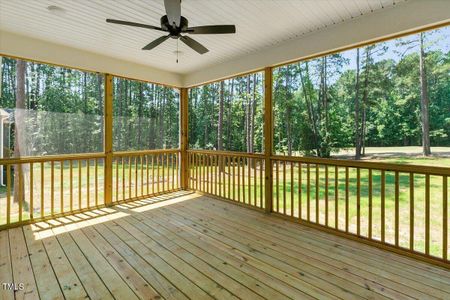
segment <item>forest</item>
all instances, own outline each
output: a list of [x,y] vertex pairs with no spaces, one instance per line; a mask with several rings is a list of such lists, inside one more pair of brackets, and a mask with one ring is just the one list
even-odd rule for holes
[[[421,146],[425,155],[430,155],[432,146],[450,146],[450,27],[439,29],[273,68],[274,151],[279,154],[329,157],[343,149],[353,149],[355,159],[364,156],[366,147],[409,146]],[[1,61],[0,107],[10,113],[9,121],[11,134],[5,156],[35,156],[55,154],[98,152],[103,150],[103,75],[94,73],[3,57]],[[264,80],[262,72],[258,72],[189,89],[189,142],[192,149],[212,149],[249,152],[263,152]],[[175,89],[154,84],[119,78],[114,78],[114,151],[171,148],[177,148],[179,141],[179,92]]]
[[[59,154],[102,152],[103,146],[104,76],[99,74],[3,57],[1,63],[1,89],[0,107],[10,114],[9,121],[11,129],[4,132],[11,132],[11,137],[5,137],[5,156],[35,156]],[[179,94],[177,90],[154,84],[131,80],[114,78],[114,99],[113,146],[116,151],[170,148],[178,148],[179,112]]]
[[[277,154],[329,157],[341,149],[354,148],[354,154],[357,159],[364,155],[366,147],[407,146],[422,146],[424,155],[430,155],[431,146],[450,146],[450,30],[449,27],[409,36],[275,68],[273,76],[274,150]],[[189,130],[190,147],[197,148],[252,152],[261,152],[263,144],[263,73],[256,73],[194,88],[190,91]]]

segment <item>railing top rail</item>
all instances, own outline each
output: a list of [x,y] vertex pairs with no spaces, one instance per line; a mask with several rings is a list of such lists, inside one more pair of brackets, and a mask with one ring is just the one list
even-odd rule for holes
[[408,173],[423,174],[445,176],[450,176],[450,167],[441,167],[421,165],[408,165],[389,163],[380,162],[358,161],[338,159],[334,159],[311,157],[300,157],[286,156],[276,155],[271,157],[272,160],[285,161],[289,161],[314,164],[329,165],[337,166],[358,168],[365,169],[371,169],[389,171],[407,172]]
[[208,150],[198,150],[193,149],[186,151],[189,153],[216,155],[224,156],[239,157],[257,158],[262,159],[265,157],[264,154],[250,153],[242,152],[228,151]]
[[113,157],[130,156],[137,156],[149,154],[160,154],[173,153],[177,153],[181,151],[180,149],[156,149],[152,150],[147,150],[127,151],[121,151],[113,152]]
[[0,159],[0,165],[10,165],[14,164],[33,163],[45,162],[58,161],[77,160],[81,160],[101,158],[105,158],[105,153],[82,153],[84,154],[79,154],[57,155],[51,155],[35,157],[26,157],[10,158],[6,158]]

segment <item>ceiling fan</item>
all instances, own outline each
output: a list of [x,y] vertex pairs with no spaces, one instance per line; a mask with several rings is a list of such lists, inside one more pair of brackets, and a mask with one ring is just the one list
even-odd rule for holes
[[185,17],[181,16],[181,0],[164,0],[166,15],[161,17],[161,27],[126,21],[111,19],[106,19],[106,22],[111,23],[144,28],[156,30],[169,33],[166,35],[158,38],[141,49],[144,50],[151,50],[165,41],[170,38],[182,40],[181,41],[185,44],[200,54],[206,54],[209,50],[197,41],[186,35],[181,34],[226,34],[235,33],[236,31],[235,25],[210,25],[204,26],[188,27],[188,21]]

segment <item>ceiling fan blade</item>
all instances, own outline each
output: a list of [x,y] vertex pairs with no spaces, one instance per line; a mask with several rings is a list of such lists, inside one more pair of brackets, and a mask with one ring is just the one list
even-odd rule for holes
[[180,26],[181,14],[181,0],[164,0],[164,3],[166,12],[170,25],[172,25],[175,23],[178,28]]
[[201,44],[193,39],[187,36],[181,36],[180,39],[181,41],[191,48],[197,52],[201,54],[204,54],[208,52],[209,50]]
[[156,47],[165,41],[171,36],[169,35],[165,36],[160,37],[153,41],[149,43],[149,44],[142,48],[142,50],[150,50]]
[[162,31],[166,31],[162,29],[162,28],[150,25],[138,23],[125,21],[112,19],[106,19],[106,22],[111,23],[130,26],[137,27],[139,27],[148,29],[152,29]]
[[186,33],[193,34],[227,34],[236,33],[236,29],[235,25],[211,25],[207,26],[204,26],[190,27],[185,30]]

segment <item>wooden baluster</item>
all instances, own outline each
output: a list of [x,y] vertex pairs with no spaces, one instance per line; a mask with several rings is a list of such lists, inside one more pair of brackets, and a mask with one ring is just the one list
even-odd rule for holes
[[166,184],[166,189],[163,191],[167,191],[170,190],[170,177],[169,160],[169,154],[165,153],[166,164],[167,173],[166,171],[166,177],[165,179],[163,174],[164,181],[163,182],[163,187],[165,182]]
[[196,186],[196,190],[200,189],[199,188],[199,184],[198,163],[198,154],[194,154],[195,168],[195,176]]
[[[219,156],[215,156],[214,160],[215,160],[215,183],[214,187],[216,196],[219,193],[220,193],[220,183],[218,183],[218,179],[220,182],[220,172],[218,175],[219,158]],[[217,189],[219,189],[219,192],[218,191]]]
[[311,164],[307,163],[307,220],[310,221],[310,165]]
[[283,214],[286,215],[286,161],[283,161]]
[[264,208],[265,200],[263,192],[264,191],[263,184],[263,174],[264,160],[260,160],[260,169],[259,167],[260,172],[259,176],[260,180],[260,207],[263,208]]
[[349,230],[349,167],[346,167],[345,170],[345,231],[348,232]]
[[397,170],[395,173],[395,183],[394,181],[395,187],[395,244],[398,248],[399,244],[399,184],[400,186],[399,177],[399,173]]
[[339,209],[338,211],[339,196],[338,191],[339,193],[339,170],[338,166],[335,166],[335,189],[334,193],[335,199],[335,229],[339,229]]
[[[223,172],[224,170],[223,165],[223,161],[225,159],[221,156],[217,156],[218,160],[218,173],[219,171],[218,178],[218,196],[221,197],[222,197],[222,186]],[[225,194],[224,197],[225,199]]]
[[276,210],[278,213],[280,212],[279,207],[279,162],[277,159],[276,163],[275,168],[276,166]]
[[380,202],[381,208],[381,241],[384,242],[385,242],[385,172],[383,169],[381,172],[381,204]]
[[128,165],[127,163],[128,169],[128,200],[132,198],[132,165],[131,156],[129,156],[128,159]]
[[207,155],[205,154],[203,155],[202,164],[203,168],[202,173],[202,178],[201,183],[202,181],[203,192],[206,192],[207,190],[207,168],[206,170],[207,162]]
[[125,188],[125,158],[123,157],[121,157],[122,169],[122,201],[125,200],[126,189]]
[[[40,176],[41,184],[41,191],[40,195],[41,205],[40,204],[41,209],[40,214],[41,212],[41,218],[44,218],[45,213],[44,198],[44,184],[45,180],[44,175],[44,164],[42,161],[40,164],[41,178]],[[10,187],[10,183],[6,185]],[[9,201],[8,199],[8,203],[9,205]],[[8,215],[9,217],[9,214]]]
[[425,254],[429,256],[430,244],[430,175],[426,173],[425,182]]
[[369,169],[368,172],[368,203],[369,207],[368,208],[369,210],[368,215],[369,213],[368,220],[368,235],[369,239],[372,239],[372,216],[373,212],[372,211],[373,207],[372,198],[373,198],[372,193],[373,188],[372,177],[373,179],[372,173],[372,169]]
[[146,194],[148,195],[150,194],[149,185],[149,164],[148,155],[145,155],[146,172]]
[[22,222],[23,216],[23,211],[24,193],[24,185],[23,178],[24,180],[23,172],[23,168],[22,164],[18,164],[19,182],[19,187],[18,185],[19,191],[18,195],[19,197],[18,201],[19,207],[19,222]]
[[328,170],[328,165],[326,165],[324,166],[325,170],[325,226],[328,227],[329,208],[328,190],[329,180],[328,175],[329,177]]
[[34,165],[31,161],[30,166],[30,205],[29,209],[30,211],[30,219],[33,220],[34,218]]
[[302,165],[299,161],[298,166],[298,217],[300,221],[302,218]]
[[242,191],[243,199],[243,203],[246,203],[245,185],[245,164],[246,158],[244,157],[242,157]]
[[242,201],[240,199],[240,171],[241,168],[240,165],[240,157],[237,157],[237,173],[238,179],[237,177],[238,185],[238,202]]
[[154,155],[151,156],[151,160],[152,176],[152,194],[155,194],[155,174],[154,170],[155,172],[154,165]]
[[[180,187],[180,183],[179,182],[180,178],[179,173],[180,175],[179,165],[180,167],[179,160],[179,154],[177,154],[179,153],[175,154],[176,173],[175,176],[176,174],[176,187],[178,188]],[[188,166],[188,175],[190,178],[190,170]]]
[[257,203],[257,167],[258,161],[256,158],[254,161],[253,167],[254,175],[253,173],[254,178],[253,182],[254,188],[254,206],[258,206]]
[[[11,165],[7,164],[9,165],[6,165],[7,173],[7,213],[6,217],[7,221],[7,224],[10,224],[11,220]],[[42,210],[41,208],[41,213],[43,216]],[[42,178],[41,181],[42,182],[43,182]],[[41,192],[42,194],[42,190],[43,190],[42,188]]]
[[361,180],[360,172],[360,168],[357,168],[357,177],[356,181],[357,185],[357,223],[357,235],[360,236],[361,232],[360,228],[361,220],[360,215],[361,217],[361,210],[360,205],[361,195],[360,178]]
[[82,165],[81,160],[78,160],[78,208],[81,209],[82,207],[82,192],[81,194],[82,188],[82,184],[81,177],[82,179],[82,174],[81,169],[82,171]]
[[209,155],[205,155],[205,165],[206,170],[205,174],[206,186],[206,192],[209,193],[210,193],[210,167],[211,157]]
[[443,236],[442,241],[443,239],[443,249],[442,247],[443,254],[442,256],[444,260],[447,260],[448,254],[448,187],[447,189],[448,183],[447,176],[443,176],[443,185],[442,183],[443,189],[443,198],[442,196],[443,202],[443,233],[442,231]]
[[116,202],[120,201],[119,200],[119,158],[117,158],[115,159],[116,167],[116,177],[115,175],[116,191],[115,195],[116,197]]
[[[231,192],[230,194],[231,188],[231,179],[230,181],[231,173],[231,157],[229,156],[227,157],[228,169],[228,199],[231,199]],[[234,191],[234,188],[233,189]]]
[[157,175],[157,182],[156,186],[157,188],[157,192],[159,195],[160,189],[160,164],[159,162],[160,158],[160,154],[157,154],[156,158],[157,172],[156,177]]
[[53,218],[54,214],[54,161],[51,161],[51,189],[50,193],[51,193],[50,199],[51,203],[51,215]]
[[319,224],[319,200],[320,188],[319,190],[320,181],[319,183],[320,168],[318,164],[316,164],[315,171],[315,197],[315,206],[316,214],[315,212],[316,218],[316,223]]
[[290,191],[291,200],[290,207],[290,214],[292,218],[294,215],[294,164],[291,160],[290,165],[290,170],[291,168],[290,175],[290,184],[291,182]]
[[247,179],[248,197],[248,204],[251,205],[251,191],[252,193],[251,184],[251,167],[252,159],[248,158],[247,159]]
[[64,161],[61,161],[60,164],[60,212],[63,213],[64,211],[64,181],[63,177],[64,167]]
[[135,180],[134,184],[135,192],[135,197],[138,197],[138,156],[135,156],[134,159],[135,165],[134,163],[135,167],[134,173]]
[[87,203],[87,207],[90,208],[90,174],[90,159],[87,159],[86,162],[87,171],[86,176],[86,181],[87,185],[86,187]]
[[232,183],[233,190],[233,200],[236,200],[235,195],[236,186],[235,183],[235,158],[233,155],[232,159],[233,175],[233,180],[232,178],[233,184]]
[[414,193],[414,173],[410,172],[409,176],[409,180],[410,206],[410,246],[409,244],[410,250],[414,250],[414,244],[415,234],[414,230],[415,222],[415,218]]
[[143,156],[142,155],[138,156],[140,157],[140,167],[141,165],[140,171],[141,187],[141,191],[140,195],[143,196],[144,194],[144,170],[143,166],[144,166]]
[[171,160],[172,176],[172,184],[171,189],[174,190],[175,188],[175,166],[174,161],[176,164],[175,159],[175,154],[171,154]]
[[69,203],[71,213],[73,210],[73,162],[71,159],[69,162],[69,168],[70,168],[69,172],[70,182],[69,181],[70,188],[69,186],[70,192],[70,200],[69,198],[70,204]]
[[98,159],[94,159],[95,177],[95,206],[98,206]]

